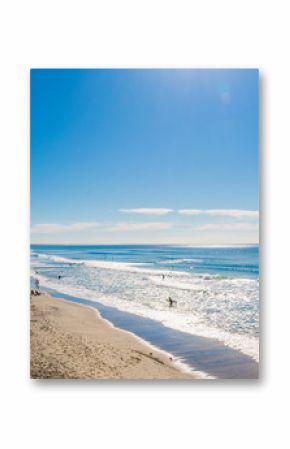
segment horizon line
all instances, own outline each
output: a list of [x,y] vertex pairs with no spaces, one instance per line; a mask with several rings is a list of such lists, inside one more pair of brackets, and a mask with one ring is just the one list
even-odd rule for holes
[[146,242],[146,243],[142,242],[128,243],[111,243],[113,242],[108,243],[104,242],[100,243],[46,243],[32,243],[31,241],[30,246],[34,245],[45,246],[103,246],[110,246],[117,245],[121,246],[148,245],[170,246],[174,245],[181,246],[185,245],[198,246],[232,246],[230,247],[239,246],[256,246],[260,244],[260,242],[244,243],[238,243],[240,242],[232,243],[200,243],[186,242],[182,243],[170,242],[164,243],[166,242],[160,243],[152,242],[150,243]]

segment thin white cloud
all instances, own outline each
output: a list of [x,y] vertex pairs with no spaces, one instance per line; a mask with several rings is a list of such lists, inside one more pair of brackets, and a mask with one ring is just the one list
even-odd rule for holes
[[173,212],[173,209],[163,208],[137,208],[133,209],[119,209],[119,213],[120,212],[128,214],[134,214],[153,215],[165,215],[171,212]]
[[89,229],[96,228],[99,224],[95,222],[76,222],[78,223],[66,224],[46,223],[33,225],[31,229],[31,232],[35,234],[46,234],[62,232],[73,232],[73,231],[77,232]]
[[110,230],[113,231],[127,231],[146,230],[163,230],[171,228],[174,225],[171,223],[153,222],[143,223],[126,223],[122,222],[124,223],[118,223],[111,227]]
[[238,218],[245,218],[243,217],[252,218],[258,218],[259,216],[259,211],[253,210],[227,209],[181,209],[177,211],[177,213],[183,215],[201,215],[220,216],[224,216]]
[[204,224],[193,228],[197,231],[216,230],[222,230],[233,231],[237,230],[248,231],[258,231],[259,227],[258,223],[214,223],[209,224]]

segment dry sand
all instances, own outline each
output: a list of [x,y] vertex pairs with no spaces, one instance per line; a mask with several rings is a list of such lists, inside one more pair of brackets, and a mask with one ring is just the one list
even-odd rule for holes
[[31,296],[31,378],[62,378],[85,379],[189,379],[198,378],[196,374],[182,372],[177,368],[167,355],[153,349],[129,333],[113,327],[109,323],[98,316],[95,310],[85,306],[63,300],[52,298],[45,294],[38,296]]

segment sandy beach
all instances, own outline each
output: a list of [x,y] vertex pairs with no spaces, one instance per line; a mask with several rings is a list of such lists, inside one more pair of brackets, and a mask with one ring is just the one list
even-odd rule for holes
[[88,307],[51,297],[46,294],[41,294],[37,296],[31,295],[31,378],[60,378],[83,379],[191,379],[198,378],[197,374],[186,373],[181,371],[167,355],[153,349],[129,333],[113,327],[99,316],[97,312]]

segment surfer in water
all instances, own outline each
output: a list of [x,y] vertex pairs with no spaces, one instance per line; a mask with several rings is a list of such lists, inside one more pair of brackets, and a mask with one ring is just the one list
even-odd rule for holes
[[173,307],[173,305],[177,305],[177,301],[172,299],[171,297],[168,297],[167,302],[168,300],[169,306],[169,307]]

